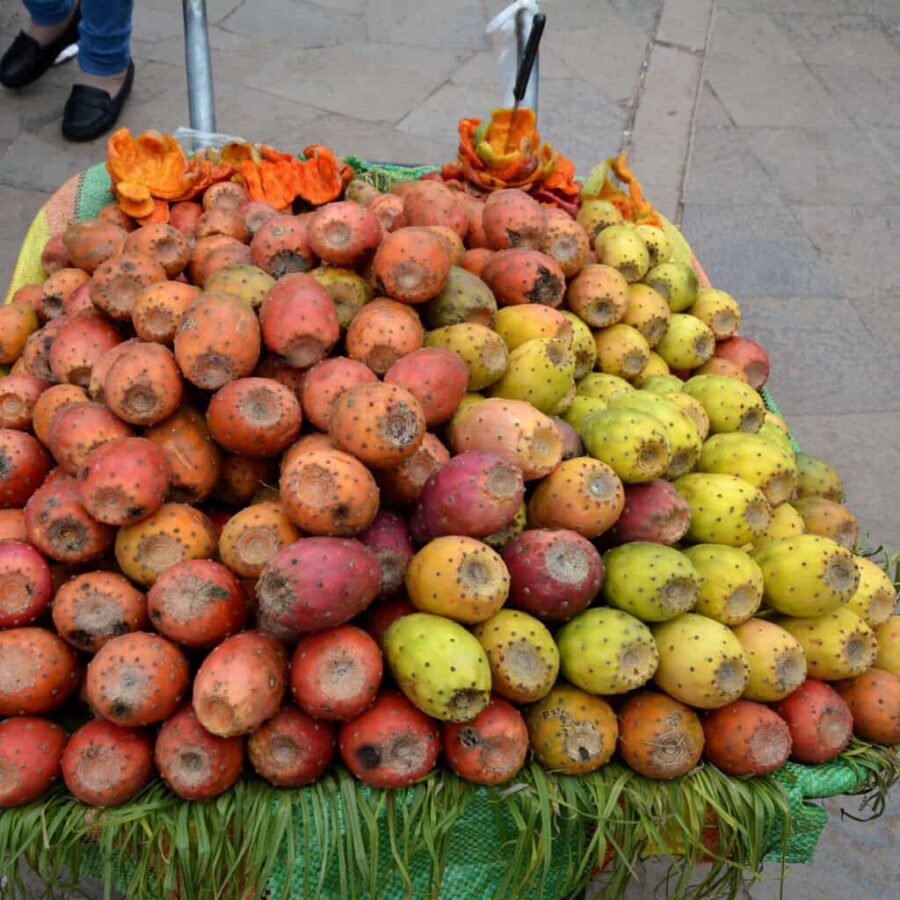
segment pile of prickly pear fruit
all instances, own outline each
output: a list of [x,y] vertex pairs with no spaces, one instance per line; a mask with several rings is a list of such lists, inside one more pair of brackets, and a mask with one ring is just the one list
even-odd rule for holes
[[[550,771],[578,776],[603,766],[615,754],[639,774],[662,779],[683,775],[704,758],[730,775],[765,774],[792,760],[819,763],[844,750],[852,734],[887,745],[900,742],[900,624],[892,581],[874,562],[855,554],[859,528],[832,467],[793,448],[783,421],[766,410],[759,392],[769,371],[763,348],[739,334],[740,305],[724,291],[700,286],[692,265],[672,258],[665,229],[626,222],[611,202],[585,200],[575,218],[516,189],[475,196],[441,180],[400,181],[389,194],[354,180],[339,200],[297,215],[250,199],[239,179],[211,185],[200,200],[173,204],[168,221],[140,225],[110,203],[96,220],[74,222],[44,248],[45,281],[20,288],[0,317],[0,436],[0,807],[38,799],[58,776],[81,802],[101,806],[128,802],[157,772],[181,798],[210,800],[251,769],[276,786],[309,785],[338,761],[368,785],[392,789],[411,784],[441,764],[478,785],[512,779],[530,754]],[[57,721],[85,723],[69,734]]]

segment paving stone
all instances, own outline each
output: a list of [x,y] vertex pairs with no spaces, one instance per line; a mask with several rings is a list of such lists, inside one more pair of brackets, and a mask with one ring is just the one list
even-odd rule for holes
[[490,47],[490,41],[485,31],[486,23],[482,3],[477,0],[442,0],[439,12],[430,4],[415,0],[370,0],[366,14],[367,39],[374,42],[453,49],[479,50]]
[[656,36],[657,40],[681,46],[694,51],[701,51],[705,49],[709,20],[713,5],[712,0],[677,0],[677,2],[664,3]]
[[[875,70],[852,65],[831,64],[827,66],[816,66],[813,70],[850,120],[858,124],[895,128],[900,127],[900,68]],[[764,124],[783,124],[772,122]]]
[[[486,89],[496,88],[496,104],[501,102],[501,88],[500,71],[498,65],[498,54],[492,50],[476,52],[464,58],[450,79],[453,84],[471,85]],[[552,48],[542,43],[538,62],[541,84],[545,79],[573,78],[573,71]]]
[[884,352],[892,357],[897,353],[900,330],[900,300],[896,296],[857,297],[851,301],[854,308],[874,340]]
[[282,45],[295,48],[318,48],[341,44],[360,43],[365,40],[365,24],[361,16],[345,12],[339,9],[328,8],[303,0],[280,0],[276,2],[254,2],[243,2],[231,15],[220,22],[223,27],[238,34],[253,34],[267,36],[275,39]]
[[721,9],[716,14],[708,55],[710,59],[726,60],[730,63],[740,63],[796,65],[803,61],[790,42],[765,12]]
[[685,207],[682,224],[685,234],[714,284],[732,293],[742,301],[747,297],[765,297],[788,298],[841,296],[841,289],[829,269],[828,258],[823,259],[789,210],[782,205],[744,206],[688,203]]
[[[210,24],[217,23],[237,9],[246,0],[206,0],[207,19]],[[141,0],[138,6],[158,11],[171,12],[173,5],[172,0]],[[273,0],[254,0],[259,5],[273,5]],[[339,5],[332,0],[329,5]],[[183,14],[179,10],[179,15]]]
[[807,63],[815,65],[849,64],[854,66],[878,68],[894,66],[900,66],[900,53],[884,34],[881,24],[876,17],[863,15],[823,16],[816,14],[792,14],[772,13],[771,19],[794,48]]
[[727,111],[707,81],[705,80],[702,89],[695,124],[695,128],[720,127],[732,126],[734,123]]
[[453,124],[462,118],[479,117],[485,121],[489,119],[491,109],[499,104],[499,90],[471,84],[467,85],[445,84],[399,122],[396,127],[400,131],[434,138],[438,140],[443,140],[449,137],[455,145]]
[[36,214],[45,201],[48,195],[44,192],[3,185],[0,188],[0,200],[4,213],[0,221],[0,298],[0,303],[5,296],[7,287],[11,279],[20,248],[26,232]]

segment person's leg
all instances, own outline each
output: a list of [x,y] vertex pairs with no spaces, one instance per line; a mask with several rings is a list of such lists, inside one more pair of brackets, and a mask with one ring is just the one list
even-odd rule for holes
[[29,14],[31,20],[30,24],[26,27],[25,32],[33,38],[42,46],[47,46],[62,34],[76,10],[75,0],[24,0],[24,4]]
[[77,78],[78,83],[97,87],[113,96],[117,94],[125,79],[131,56],[130,43],[132,22],[133,0],[83,0],[79,47],[79,66],[82,74]]

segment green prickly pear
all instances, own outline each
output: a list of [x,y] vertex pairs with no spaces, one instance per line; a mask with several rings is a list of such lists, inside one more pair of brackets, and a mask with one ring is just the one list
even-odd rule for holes
[[639,232],[630,224],[612,225],[601,230],[594,239],[594,249],[598,262],[618,269],[629,283],[640,281],[648,272],[650,261],[648,249]]
[[810,677],[831,681],[860,675],[872,665],[876,657],[878,648],[874,632],[857,614],[846,608],[840,608],[824,615],[813,617],[796,618],[788,616],[776,617],[773,621],[796,638],[803,648]]
[[562,315],[568,319],[572,326],[572,347],[575,358],[575,378],[580,379],[591,373],[596,363],[597,350],[594,336],[591,330],[582,319],[570,311],[563,311]]
[[385,655],[395,681],[410,701],[428,715],[443,721],[469,721],[480,713],[490,701],[491,673],[487,656],[479,640],[461,625],[443,617],[427,613],[412,613],[395,620],[388,628],[383,637]]
[[705,322],[713,332],[717,341],[726,339],[736,334],[741,322],[741,312],[739,304],[731,295],[724,291],[711,288],[701,288],[697,293],[697,299],[690,308],[690,313]]
[[671,369],[686,370],[697,368],[712,358],[715,350],[715,337],[711,329],[699,319],[687,313],[673,313],[667,330],[662,338],[656,345],[655,350]]
[[792,466],[795,472],[797,468],[795,457],[795,452],[790,440],[788,434],[772,423],[768,421],[764,421],[757,434],[765,438],[783,449],[789,456],[792,462]]
[[720,544],[697,544],[682,551],[698,571],[701,581],[699,596],[694,611],[726,625],[736,625],[745,621],[755,614],[761,604],[763,592],[763,575],[758,565],[742,549]]
[[560,311],[542,304],[517,304],[500,309],[494,319],[493,330],[501,336],[511,352],[528,341],[540,338],[554,338],[570,344],[573,337],[573,330],[569,321]]
[[844,497],[844,489],[842,479],[838,473],[830,464],[819,458],[804,452],[799,452],[795,455],[798,474],[797,492],[799,497],[820,496],[838,503],[842,502]]
[[644,240],[648,251],[651,268],[666,262],[671,254],[670,242],[664,230],[656,226],[647,224],[639,224],[634,228]]
[[599,399],[607,402],[615,394],[636,390],[629,382],[618,376],[601,372],[593,372],[576,381],[576,394]]
[[792,497],[796,484],[796,469],[793,452],[788,452],[781,446],[757,434],[738,432],[711,435],[705,442],[696,468],[702,472],[734,475],[759,488],[772,506],[777,506]]
[[425,346],[444,348],[457,353],[466,364],[469,374],[467,389],[472,392],[478,391],[496,382],[505,372],[508,362],[509,354],[506,345],[501,337],[489,328],[483,325],[465,322],[438,328],[427,333],[425,340]]
[[749,666],[740,641],[728,627],[699,614],[686,613],[672,620],[656,625],[651,630],[661,659],[654,680],[659,687],[671,696],[691,706],[703,709],[719,708],[739,698],[746,687],[749,677]]
[[591,414],[605,410],[608,407],[606,402],[598,398],[576,395],[566,411],[563,415],[563,419],[579,433],[584,420]]
[[699,596],[701,581],[700,575],[687,557],[676,549],[653,542],[634,541],[609,550],[604,556],[605,577],[601,592],[607,603],[632,615],[645,622],[664,622],[693,608]]
[[685,539],[697,543],[716,543],[740,547],[750,542],[767,528],[771,519],[771,509],[763,494],[751,484],[736,476],[704,473],[689,473],[672,482],[691,507],[691,523]]
[[626,379],[638,376],[645,367],[650,357],[650,347],[643,335],[636,329],[629,325],[618,323],[596,333],[595,340],[597,355],[597,363],[602,371]]
[[526,401],[542,412],[555,415],[556,407],[574,384],[574,355],[570,345],[560,340],[541,338],[527,341],[511,352],[505,374],[489,388],[490,395],[505,399]]
[[608,200],[592,199],[584,201],[576,216],[576,221],[584,228],[592,241],[600,231],[612,225],[624,225],[624,219],[618,208]]
[[764,579],[764,597],[767,606],[785,615],[808,617],[827,614],[846,604],[857,590],[860,576],[853,554],[830,539],[816,535],[800,535],[769,541],[755,549],[750,554],[762,570]]
[[673,392],[680,392],[683,385],[684,381],[677,376],[670,374],[664,374],[660,375],[653,375],[642,381],[639,389],[647,392],[664,395]]
[[652,677],[658,664],[658,654],[650,630],[637,618],[617,609],[593,608],[580,613],[559,629],[556,636],[562,674],[571,683],[593,694],[608,695],[625,693],[643,685]]
[[717,375],[699,375],[687,380],[681,390],[701,402],[710,420],[710,429],[711,433],[742,431],[754,433],[758,431],[765,417],[765,407],[761,397],[752,387],[734,378]]
[[796,690],[806,680],[807,668],[806,660],[802,647],[795,637],[773,622],[757,618],[753,618],[733,627],[732,631],[741,643],[749,666],[749,679],[743,695],[747,699],[759,702],[776,702]]
[[422,317],[428,328],[433,329],[466,322],[490,327],[497,312],[497,301],[490,289],[480,278],[463,268],[456,266],[451,266],[447,279],[441,292],[422,306]]
[[624,483],[642,483],[659,477],[666,472],[670,460],[669,449],[664,427],[655,416],[633,409],[609,409],[586,416],[579,434],[589,455],[609,465]]
[[656,266],[645,274],[643,280],[666,299],[672,311],[676,313],[689,308],[696,302],[698,293],[698,279],[691,265],[683,262],[669,261]]

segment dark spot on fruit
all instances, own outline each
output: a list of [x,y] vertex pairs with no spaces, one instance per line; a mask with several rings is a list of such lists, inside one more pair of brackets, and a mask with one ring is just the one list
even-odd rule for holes
[[381,751],[376,747],[370,744],[366,744],[358,748],[355,754],[360,764],[366,769],[373,769],[380,765],[381,759]]

